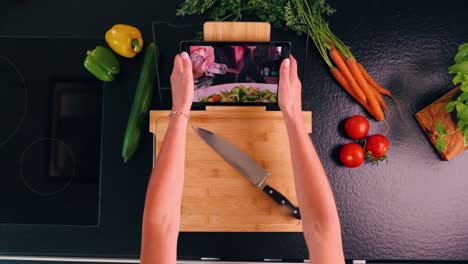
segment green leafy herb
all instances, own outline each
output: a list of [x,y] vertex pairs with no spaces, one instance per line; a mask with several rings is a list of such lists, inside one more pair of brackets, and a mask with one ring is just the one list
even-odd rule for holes
[[460,119],[457,123],[457,127],[463,130],[463,129],[468,128],[468,122],[461,120]]
[[336,11],[323,0],[217,0],[186,0],[180,6],[176,14],[180,16],[195,15],[199,15],[206,14],[211,20],[220,21],[228,20],[236,21],[245,18],[250,20],[255,19],[271,23],[274,27],[288,27],[299,34],[306,33],[310,35],[319,52],[329,67],[334,68],[328,53],[328,49],[333,45],[347,58],[354,57],[349,48],[331,31],[327,22],[323,19],[323,15],[331,15]]
[[436,141],[436,146],[437,150],[441,151],[442,153],[445,149],[447,144],[445,138],[441,136],[439,136]]
[[445,136],[448,134],[446,130],[445,125],[439,122],[435,124],[435,129],[438,134],[436,141],[436,148],[441,152],[443,152],[445,149],[447,144],[446,143]]
[[467,74],[468,72],[468,60],[464,61],[462,61],[455,64],[449,67],[449,73],[456,73]]
[[443,136],[447,135],[447,131],[446,130],[445,125],[439,122],[437,124],[436,122],[435,128],[436,132],[440,135]]
[[458,98],[457,99],[458,101],[463,102],[466,104],[468,101],[468,93],[464,92],[465,93],[460,94]]
[[457,114],[457,118],[461,121],[468,122],[468,106],[462,103],[457,103],[456,106]]
[[468,127],[466,127],[462,132],[464,139],[464,145],[467,146],[468,146]]
[[182,3],[176,13],[178,16],[197,15],[208,14],[209,18],[215,21],[223,21],[227,20],[236,21],[240,20],[244,17],[249,18],[257,16],[258,20],[270,22],[273,26],[280,27],[285,25],[284,18],[283,20],[284,7],[289,0],[271,0],[267,1],[261,0],[187,0]]
[[468,49],[462,49],[464,50],[460,50],[456,55],[454,59],[455,63],[460,63],[464,61],[468,58]]
[[447,132],[444,125],[438,122],[435,126],[435,130],[438,134],[436,140],[436,148],[443,153],[447,145],[445,138],[446,136],[460,131],[464,139],[464,145],[468,147],[468,43],[464,43],[458,47],[458,52],[454,58],[455,64],[449,67],[449,73],[453,73],[456,74],[453,79],[454,85],[460,84],[461,93],[456,100],[448,102],[444,109],[448,112],[452,112],[456,109],[457,123],[457,129],[451,132]]
[[464,81],[466,82],[463,82],[461,86],[461,90],[466,93],[468,93],[468,82]]
[[457,103],[457,101],[452,101],[448,103],[445,107],[446,112],[450,112],[449,113],[453,111],[455,107],[455,106]]
[[448,134],[446,130],[445,125],[439,122],[435,124],[435,129],[438,134],[436,141],[436,148],[441,152],[443,152],[444,151],[446,147],[446,143],[445,136]]
[[456,85],[460,83],[464,80],[464,75],[462,74],[458,74],[453,78],[453,82],[455,86]]
[[468,43],[463,43],[465,44],[460,45],[458,48],[459,51],[463,50],[468,49]]

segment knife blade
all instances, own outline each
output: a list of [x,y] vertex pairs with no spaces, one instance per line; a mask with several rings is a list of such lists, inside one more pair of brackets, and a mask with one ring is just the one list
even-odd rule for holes
[[192,127],[202,140],[206,143],[219,155],[228,163],[242,174],[246,178],[263,191],[273,200],[280,205],[287,209],[290,214],[297,219],[301,219],[300,211],[298,207],[294,206],[285,196],[270,186],[266,183],[271,174],[250,157],[235,146],[222,138],[205,129],[193,126]]

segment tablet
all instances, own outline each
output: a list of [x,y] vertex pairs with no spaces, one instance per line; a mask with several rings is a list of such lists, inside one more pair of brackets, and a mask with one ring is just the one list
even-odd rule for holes
[[193,68],[194,82],[195,91],[193,101],[194,103],[211,104],[269,104],[277,102],[278,96],[279,71],[282,60],[289,57],[291,50],[291,44],[288,42],[206,42],[184,41],[180,45],[180,49],[189,53]]

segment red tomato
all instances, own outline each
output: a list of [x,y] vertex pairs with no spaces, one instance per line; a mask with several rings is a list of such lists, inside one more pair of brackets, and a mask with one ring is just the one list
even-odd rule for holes
[[363,148],[358,144],[354,143],[348,143],[343,146],[340,150],[339,154],[339,158],[343,165],[347,167],[352,168],[360,166],[363,162],[365,157],[365,153]]
[[389,148],[389,141],[386,136],[380,134],[376,134],[368,137],[367,140],[365,147],[366,152],[369,153],[372,158],[380,159],[385,157],[386,154]]
[[221,100],[221,96],[219,95],[215,95],[209,99],[207,100],[210,102],[217,102]]
[[369,125],[370,127],[368,120],[364,117],[360,115],[354,115],[347,119],[344,125],[344,128],[346,133],[351,139],[358,140],[365,138],[367,136],[369,129]]

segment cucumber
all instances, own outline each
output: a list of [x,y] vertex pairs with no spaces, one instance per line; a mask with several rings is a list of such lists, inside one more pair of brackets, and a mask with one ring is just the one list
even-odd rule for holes
[[150,43],[147,47],[144,55],[144,59],[132,105],[123,143],[122,152],[122,156],[125,162],[131,159],[138,148],[141,142],[143,130],[145,130],[145,121],[147,120],[152,100],[156,71],[156,61],[159,57],[159,53],[158,49],[154,43]]

